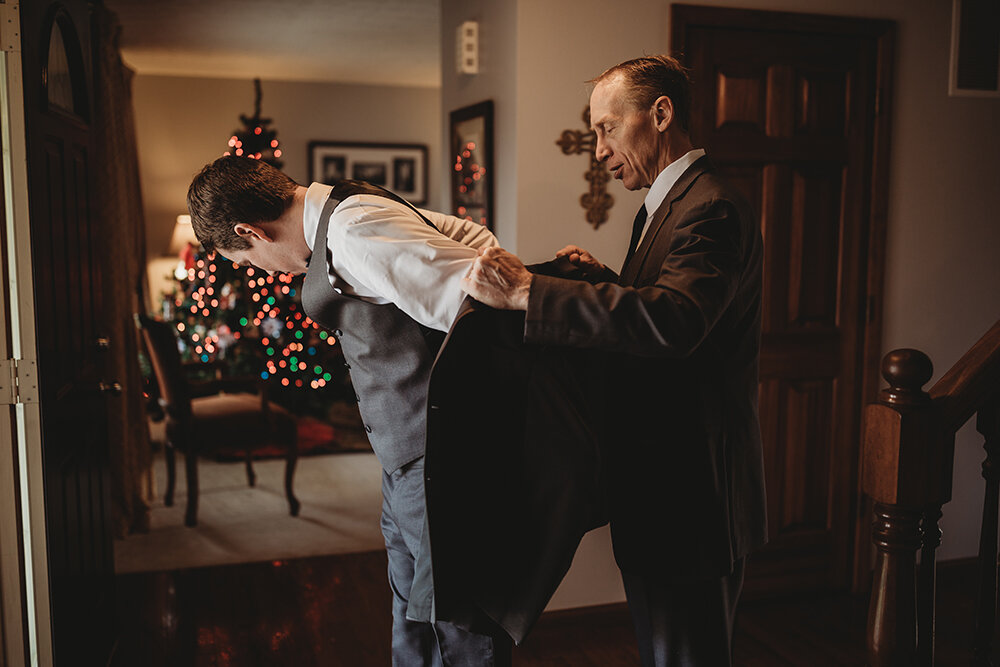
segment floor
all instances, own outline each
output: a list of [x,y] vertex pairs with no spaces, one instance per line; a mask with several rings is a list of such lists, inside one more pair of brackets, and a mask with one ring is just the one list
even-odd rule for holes
[[[381,551],[152,573],[118,575],[119,643],[113,665],[117,667],[259,667],[359,667],[389,665],[389,594],[385,581],[385,555]],[[863,665],[866,601],[843,594],[791,600],[756,602],[742,605],[736,636],[736,664],[747,667]],[[516,667],[621,667],[638,665],[628,613],[623,604],[545,614],[524,644],[514,650]],[[937,665],[966,665],[976,587],[974,567],[964,563],[939,568]]]
[[114,541],[116,573],[183,569],[213,565],[267,561],[285,558],[380,550],[384,543],[379,526],[382,470],[372,452],[299,457],[293,485],[301,506],[299,517],[291,517],[283,486],[285,461],[281,458],[255,461],[256,485],[249,488],[243,463],[219,463],[203,457],[199,462],[199,495],[198,526],[190,529],[183,524],[186,505],[186,484],[182,457],[178,457],[174,506],[165,508],[162,494],[166,487],[166,466],[161,454],[154,459],[153,470],[157,492],[151,508],[151,531]]
[[[118,638],[114,667],[361,667],[389,665],[390,616],[385,557],[378,528],[381,472],[371,453],[300,458],[295,487],[304,508],[298,519],[289,518],[281,485],[283,461],[259,461],[257,488],[247,488],[242,465],[202,462],[199,528],[183,528],[183,474],[178,475],[177,506],[154,505],[154,532],[116,542]],[[745,667],[864,665],[866,600],[843,594],[742,604],[736,634],[736,664]],[[514,656],[515,667],[625,667],[639,664],[626,606],[614,604],[546,613]],[[977,585],[974,566],[966,562],[940,566],[936,665],[967,665]],[[155,468],[158,488],[163,491],[163,468],[161,460]]]

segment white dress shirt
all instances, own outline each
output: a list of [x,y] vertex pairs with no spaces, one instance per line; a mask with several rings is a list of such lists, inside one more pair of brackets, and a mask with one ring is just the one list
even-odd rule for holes
[[[438,229],[432,228],[406,205],[384,197],[355,194],[339,203],[330,218],[327,239],[331,260],[329,268],[330,283],[339,292],[379,304],[392,303],[420,324],[442,331],[449,329],[466,295],[460,282],[470,269],[481,248],[500,245],[494,235],[483,225],[433,211],[420,210]],[[307,188],[303,218],[303,230],[307,244],[312,251],[322,211],[333,188],[329,185],[314,182]]]
[[696,160],[705,155],[705,149],[693,149],[670,164],[659,174],[651,185],[645,199],[645,205],[647,213],[647,219],[639,241],[640,245],[654,214],[662,204],[667,194],[681,176]]

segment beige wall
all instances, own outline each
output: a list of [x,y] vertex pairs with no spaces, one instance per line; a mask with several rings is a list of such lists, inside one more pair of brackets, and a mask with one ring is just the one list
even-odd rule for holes
[[[442,0],[442,88],[440,93],[442,102],[442,173],[447,173],[450,166],[448,116],[451,111],[489,99],[494,103],[494,230],[503,247],[517,248],[518,167],[519,145],[515,132],[518,126],[518,53],[517,2],[491,2],[480,0],[465,2]],[[475,75],[456,74],[454,41],[458,24],[468,20],[479,21],[480,72]],[[441,185],[441,196],[445,206],[450,206],[449,182],[443,178]]]
[[[1000,224],[995,216],[1000,204],[997,174],[1000,169],[1000,99],[948,98],[947,85],[951,3],[944,0],[703,0],[700,4],[890,19],[898,23],[893,98],[883,350],[916,346],[935,360],[935,382],[1000,316]],[[501,241],[528,261],[545,259],[564,244],[574,242],[588,248],[612,266],[619,266],[627,244],[629,224],[643,197],[614,183],[609,187],[616,200],[609,222],[596,231],[587,226],[578,200],[587,185],[582,176],[588,164],[582,156],[564,156],[554,142],[564,129],[581,128],[580,114],[589,97],[585,81],[616,62],[638,55],[668,51],[670,2],[666,0],[620,0],[612,6],[600,0],[520,1],[507,3],[503,13],[485,0],[442,0],[442,113],[489,96],[506,108],[506,119],[497,134],[506,167],[494,170],[506,201],[499,221]],[[983,493],[979,465],[983,457],[981,438],[968,425],[957,438],[953,501],[944,507],[942,559],[976,554]],[[617,600],[605,533],[590,535],[554,602],[556,606]],[[454,25],[469,19],[481,20],[483,60],[511,63],[510,48],[516,51],[510,71],[488,71],[480,83],[453,73]],[[475,87],[475,100],[465,93]]]
[[[142,188],[147,228],[147,253],[152,259],[166,253],[176,216],[186,211],[185,197],[189,181],[201,167],[222,154],[233,131],[240,127],[239,115],[253,113],[254,90],[252,81],[244,80],[149,76],[136,76],[133,86]],[[427,144],[429,151],[429,208],[439,208],[439,169],[434,168],[440,161],[440,100],[437,88],[371,86],[294,82],[262,81],[262,115],[273,119],[283,153],[284,171],[294,179],[305,184],[308,173],[307,143],[312,140],[328,140]]]

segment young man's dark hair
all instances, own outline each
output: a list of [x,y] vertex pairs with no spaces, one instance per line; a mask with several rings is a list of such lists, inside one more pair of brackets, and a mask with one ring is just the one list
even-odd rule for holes
[[667,96],[673,101],[675,117],[685,133],[689,132],[691,101],[691,81],[687,70],[675,58],[665,55],[655,55],[629,60],[612,67],[588,82],[596,84],[619,75],[623,76],[627,84],[627,99],[635,109],[645,109],[651,106],[658,97]]
[[187,194],[187,202],[195,234],[207,252],[249,249],[249,242],[235,233],[233,226],[237,223],[253,224],[277,220],[291,205],[297,184],[283,173],[261,160],[234,156],[223,156],[208,165],[193,179]]

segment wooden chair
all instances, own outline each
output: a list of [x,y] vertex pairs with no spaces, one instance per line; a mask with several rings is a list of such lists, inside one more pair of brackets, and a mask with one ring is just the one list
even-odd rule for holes
[[[233,383],[224,381],[195,384],[186,379],[172,325],[138,314],[138,320],[160,392],[159,402],[166,414],[166,439],[165,454],[168,475],[165,504],[172,507],[175,482],[175,448],[184,454],[187,485],[187,503],[184,525],[195,526],[197,521],[198,491],[197,456],[209,452],[224,443],[238,442],[246,447],[246,469],[249,486],[255,486],[255,476],[252,466],[252,449],[262,444],[277,441],[286,443],[285,490],[292,516],[298,516],[300,505],[293,492],[293,477],[297,459],[297,431],[295,418],[283,408],[268,401],[262,390],[259,395],[247,392],[218,393],[233,388]],[[246,389],[245,381],[238,386]]]

